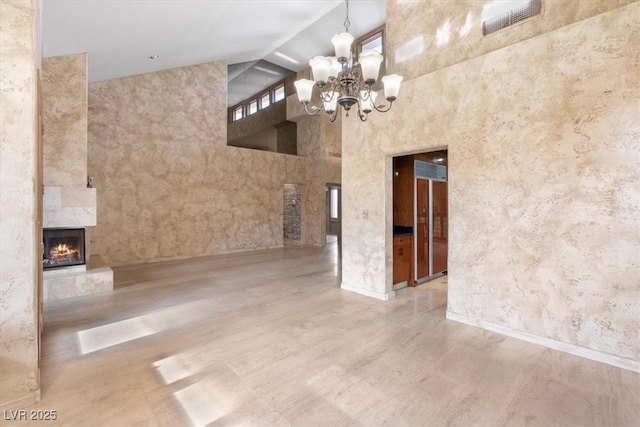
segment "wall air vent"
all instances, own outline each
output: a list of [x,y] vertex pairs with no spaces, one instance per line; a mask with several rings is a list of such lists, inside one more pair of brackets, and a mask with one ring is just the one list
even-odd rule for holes
[[506,12],[483,21],[482,25],[483,35],[487,35],[525,20],[529,18],[541,14],[541,4],[542,0],[531,0],[523,5],[514,8]]

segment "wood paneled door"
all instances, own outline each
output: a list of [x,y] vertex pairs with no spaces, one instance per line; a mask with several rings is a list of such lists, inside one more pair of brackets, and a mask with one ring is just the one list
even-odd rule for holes
[[414,236],[416,248],[416,272],[415,279],[418,280],[426,277],[430,275],[429,269],[430,253],[429,212],[430,214],[429,193],[429,180],[423,179],[416,179],[416,203],[415,207],[416,229]]
[[415,281],[419,283],[447,271],[448,233],[447,182],[437,179],[431,179],[416,177],[415,182],[415,218],[416,224],[414,233],[415,251]]
[[432,246],[432,250],[433,254],[431,275],[441,273],[447,270],[448,234],[447,186],[447,182],[436,181],[432,181],[432,220],[431,224]]

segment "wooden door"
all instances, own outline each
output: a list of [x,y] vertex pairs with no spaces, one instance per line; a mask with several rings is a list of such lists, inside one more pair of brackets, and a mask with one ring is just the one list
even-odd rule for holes
[[448,232],[447,190],[447,182],[432,181],[432,210],[433,214],[432,219],[432,237],[433,241],[432,252],[433,257],[432,262],[432,268],[431,275],[447,271]]
[[414,234],[414,239],[416,248],[415,267],[416,272],[415,281],[429,276],[429,261],[430,257],[429,248],[429,214],[430,210],[429,203],[429,180],[423,179],[416,179],[415,187],[416,191],[416,204],[415,208],[416,222],[416,230]]

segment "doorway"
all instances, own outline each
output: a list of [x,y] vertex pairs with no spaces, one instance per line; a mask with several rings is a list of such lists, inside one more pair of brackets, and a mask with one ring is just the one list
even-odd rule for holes
[[336,242],[340,245],[341,239],[341,187],[337,184],[327,184],[326,191],[326,243]]
[[302,193],[300,184],[284,184],[283,189],[283,239],[284,243],[301,243],[302,238],[301,227],[302,220],[301,209],[301,197]]
[[414,286],[447,274],[448,268],[448,197],[447,179],[448,165],[446,148],[436,151],[393,157],[393,290],[406,286]]

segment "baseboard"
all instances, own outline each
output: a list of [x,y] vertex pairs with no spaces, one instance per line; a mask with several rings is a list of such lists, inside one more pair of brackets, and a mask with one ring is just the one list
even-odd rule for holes
[[[244,248],[225,250],[206,254],[186,255],[167,257],[161,257],[149,259],[128,261],[124,263],[112,262],[109,263],[110,267],[114,268],[138,265],[176,261],[180,261],[188,259],[192,259],[217,256],[222,255],[239,255],[252,252],[256,253],[269,251],[275,249],[279,249],[284,248],[284,244],[279,244],[277,245],[272,245],[263,247],[249,248]],[[92,256],[101,256],[93,254]]]
[[41,400],[41,393],[40,389],[34,391],[22,396],[12,400],[4,402],[0,402],[0,410],[4,412],[5,411],[13,410],[22,409],[35,404]]
[[408,281],[403,281],[393,285],[393,291],[395,291],[408,287]]
[[357,287],[346,284],[343,282],[341,285],[341,289],[356,293],[370,297],[372,297],[380,300],[387,301],[395,299],[395,290],[387,293],[382,293],[374,291],[369,289]]
[[559,341],[549,338],[543,337],[527,332],[503,326],[457,313],[447,310],[446,315],[447,319],[477,327],[539,345],[568,353],[581,357],[640,373],[640,361],[625,358],[573,344]]

